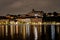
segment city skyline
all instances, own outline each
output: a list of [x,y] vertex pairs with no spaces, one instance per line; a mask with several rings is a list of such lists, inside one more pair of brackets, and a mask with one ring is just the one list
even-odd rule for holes
[[12,15],[9,14],[5,16],[0,16],[0,40],[58,40],[56,39],[60,40],[60,18],[59,20],[60,16],[60,13],[55,13],[57,12],[51,13],[45,13],[42,11],[37,11],[33,9],[32,11],[27,14],[19,15],[14,15],[10,14]]

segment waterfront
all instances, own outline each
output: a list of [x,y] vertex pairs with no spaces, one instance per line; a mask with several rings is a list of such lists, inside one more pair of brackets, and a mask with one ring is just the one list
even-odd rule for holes
[[[53,13],[45,13],[42,11],[36,11],[33,9],[30,13],[22,15],[11,15],[9,14],[5,16],[0,16],[0,40],[60,40],[60,20],[59,17],[60,19],[60,14],[55,12]],[[57,16],[56,17],[56,15],[57,15]]]

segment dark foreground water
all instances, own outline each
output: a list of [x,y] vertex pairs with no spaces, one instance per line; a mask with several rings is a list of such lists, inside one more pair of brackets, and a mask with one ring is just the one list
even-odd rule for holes
[[[15,35],[12,39],[10,36],[4,37],[0,37],[0,40],[34,40],[36,39],[35,38],[33,34],[31,35],[28,37],[28,35],[25,39],[21,36],[17,36]],[[44,35],[38,36],[38,38],[36,40],[56,40],[60,40],[60,36],[57,34],[55,34],[55,38],[53,39],[52,39],[50,35],[46,36],[48,35],[42,34]]]

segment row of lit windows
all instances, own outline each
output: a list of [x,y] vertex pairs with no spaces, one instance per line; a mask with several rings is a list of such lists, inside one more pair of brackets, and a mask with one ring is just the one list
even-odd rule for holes
[[60,22],[42,22],[44,23],[40,22],[35,23],[37,22],[12,22],[8,23],[10,22],[6,23],[2,22],[2,24],[0,21],[0,25],[3,24],[11,24],[9,25],[13,24],[17,25],[15,24],[26,24],[37,25],[44,25],[48,24],[59,25],[60,23]]

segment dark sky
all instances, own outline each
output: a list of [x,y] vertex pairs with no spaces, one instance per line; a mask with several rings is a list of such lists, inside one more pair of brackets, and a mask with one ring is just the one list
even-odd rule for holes
[[0,15],[13,14],[24,14],[29,12],[34,8],[36,10],[38,10],[46,12],[52,12],[57,11],[55,12],[60,12],[60,0],[0,0]]

